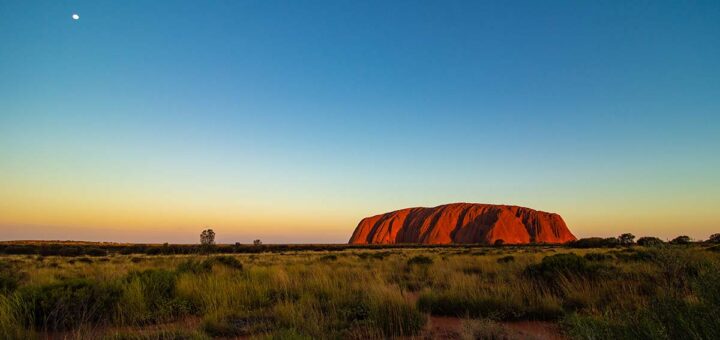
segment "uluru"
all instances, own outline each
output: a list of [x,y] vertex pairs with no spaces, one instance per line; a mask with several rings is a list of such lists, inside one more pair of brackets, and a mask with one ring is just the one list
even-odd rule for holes
[[565,243],[576,239],[560,215],[517,206],[469,203],[454,203],[430,208],[421,207],[402,209],[365,218],[360,221],[349,241],[350,244],[392,244],[401,243],[434,244],[468,243],[479,244],[494,244],[500,240],[504,244],[553,243]]

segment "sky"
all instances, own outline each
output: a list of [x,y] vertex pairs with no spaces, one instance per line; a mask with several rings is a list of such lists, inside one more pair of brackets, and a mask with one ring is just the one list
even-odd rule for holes
[[614,236],[624,232],[668,238],[683,234],[700,240],[720,231],[720,1],[154,1],[6,0],[0,2],[0,240],[37,239],[136,242],[197,242],[201,230],[211,226],[222,244],[262,239],[266,243],[346,243],[360,218],[402,208],[460,202],[510,204],[559,213],[577,237]]

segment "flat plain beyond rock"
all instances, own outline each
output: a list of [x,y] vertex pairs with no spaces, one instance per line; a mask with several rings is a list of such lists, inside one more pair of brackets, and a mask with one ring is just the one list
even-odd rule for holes
[[560,215],[517,206],[468,203],[454,203],[430,208],[419,207],[399,210],[365,218],[359,223],[349,241],[352,244],[384,244],[407,243],[430,244],[467,243],[494,244],[501,239],[503,244],[554,243],[565,243],[576,239],[569,229]]

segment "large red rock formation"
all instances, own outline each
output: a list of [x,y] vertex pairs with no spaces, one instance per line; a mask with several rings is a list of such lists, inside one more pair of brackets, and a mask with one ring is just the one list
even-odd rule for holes
[[430,208],[409,208],[365,218],[358,225],[348,243],[355,244],[383,244],[406,243],[434,244],[467,243],[494,244],[498,240],[502,240],[504,244],[549,243],[564,243],[576,239],[559,215],[516,206],[463,203],[456,203]]

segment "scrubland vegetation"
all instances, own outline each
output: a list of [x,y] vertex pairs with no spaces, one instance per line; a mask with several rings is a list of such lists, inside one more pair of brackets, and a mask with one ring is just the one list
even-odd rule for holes
[[[9,255],[0,256],[0,334],[6,339],[197,339],[245,337],[275,339],[346,338],[417,338],[450,337],[471,339],[512,337],[512,324],[527,321],[553,325],[554,336],[583,339],[720,339],[720,250],[708,244],[657,244],[650,241],[651,246],[604,246],[600,248],[529,246],[368,249],[353,248],[249,254],[133,255],[110,253],[95,256]],[[434,332],[441,320],[458,319],[458,327],[440,335]]]

